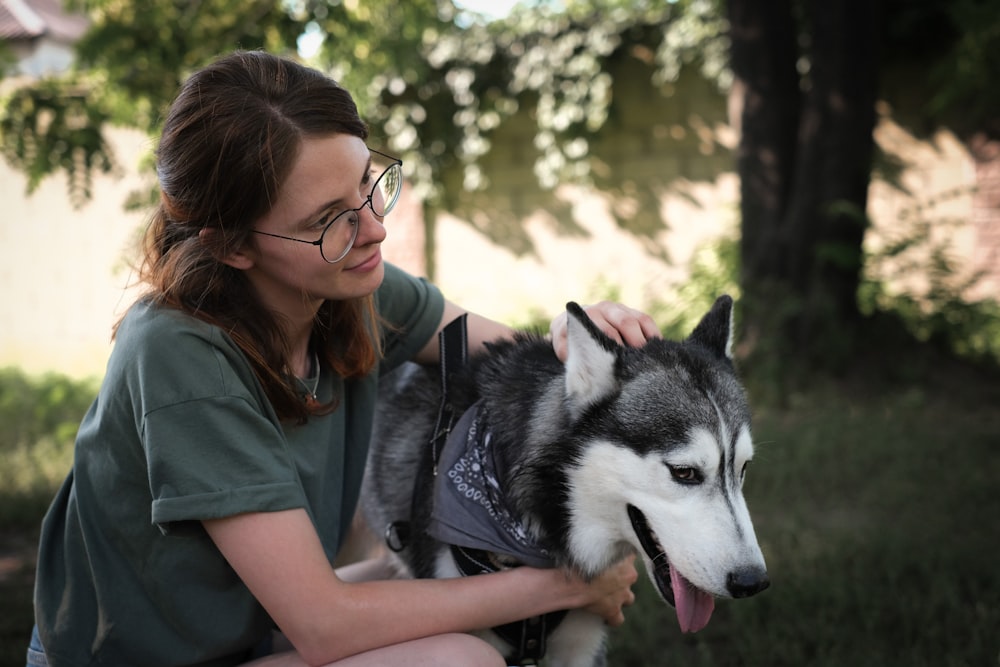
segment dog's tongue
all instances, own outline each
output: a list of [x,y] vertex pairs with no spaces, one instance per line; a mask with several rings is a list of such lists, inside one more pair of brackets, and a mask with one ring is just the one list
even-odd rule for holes
[[714,597],[697,588],[677,572],[676,568],[670,567],[671,586],[674,594],[676,611],[681,631],[686,633],[699,631],[707,625],[714,610]]

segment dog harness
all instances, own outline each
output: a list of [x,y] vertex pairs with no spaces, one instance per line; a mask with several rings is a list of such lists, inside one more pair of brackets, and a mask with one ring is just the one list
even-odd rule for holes
[[[506,658],[507,662],[517,665],[533,665],[543,658],[546,652],[548,635],[556,629],[568,611],[562,610],[490,628],[491,630],[514,648],[514,652]],[[496,558],[489,552],[455,545],[451,545],[451,551],[456,564],[463,576],[493,573],[505,569],[503,565],[496,562]]]
[[[462,315],[447,325],[439,335],[441,401],[431,443],[434,471],[433,505],[428,532],[435,539],[450,546],[455,563],[463,576],[491,573],[522,565],[543,568],[555,567],[555,563],[548,551],[531,536],[520,520],[506,505],[485,412],[478,401],[457,419],[448,389],[450,377],[467,363],[466,315]],[[514,654],[506,658],[511,664],[534,664],[545,655],[547,637],[563,619],[567,611],[559,611],[491,628],[495,633],[514,647]],[[408,536],[407,524],[394,523],[387,528],[386,539],[390,548],[399,552]]]

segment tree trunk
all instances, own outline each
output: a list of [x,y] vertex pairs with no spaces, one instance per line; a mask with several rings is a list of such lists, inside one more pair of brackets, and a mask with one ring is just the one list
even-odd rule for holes
[[[805,26],[796,25],[796,6],[789,0],[728,0],[732,36],[731,59],[737,83],[733,90],[742,97],[741,138],[736,164],[741,178],[741,278],[744,295],[743,325],[753,353],[786,356],[792,350],[796,361],[810,365],[840,364],[850,352],[859,315],[856,298],[861,273],[877,88],[877,43],[879,12],[877,0],[814,1],[806,4]],[[800,51],[796,45],[803,34],[808,41],[808,72],[799,74]]]

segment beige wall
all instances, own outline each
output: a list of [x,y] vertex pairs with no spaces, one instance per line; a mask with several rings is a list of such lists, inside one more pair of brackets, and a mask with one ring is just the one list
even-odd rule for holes
[[25,194],[26,178],[0,160],[0,366],[18,365],[31,372],[53,370],[79,376],[101,374],[110,350],[110,327],[124,306],[124,290],[129,274],[123,262],[128,244],[143,222],[142,214],[126,214],[122,207],[128,192],[141,184],[135,166],[140,155],[148,149],[149,141],[136,133],[114,132],[113,139],[123,171],[120,177],[98,177],[92,202],[77,211],[68,202],[66,182],[62,177],[48,179],[30,196]]
[[524,321],[532,310],[555,315],[569,299],[585,303],[604,296],[609,286],[620,290],[622,301],[634,305],[671,301],[676,288],[685,278],[692,253],[702,244],[733,228],[738,184],[733,174],[723,174],[714,182],[688,184],[686,197],[666,196],[660,204],[662,215],[686,221],[672,229],[659,231],[653,241],[669,251],[672,261],[668,263],[647,251],[647,243],[617,228],[609,213],[611,205],[605,196],[576,187],[561,187],[559,197],[571,205],[576,222],[587,231],[587,236],[559,236],[545,212],[530,214],[523,222],[537,252],[520,256],[492,245],[463,221],[448,215],[439,224],[437,250],[439,258],[438,281],[449,297],[467,307],[505,321]]

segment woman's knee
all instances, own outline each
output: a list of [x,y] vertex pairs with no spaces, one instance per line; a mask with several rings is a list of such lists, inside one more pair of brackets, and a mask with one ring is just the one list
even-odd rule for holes
[[436,644],[434,651],[442,662],[438,664],[483,667],[506,667],[506,662],[495,648],[483,640],[468,634],[455,633],[438,636],[430,639]]
[[[364,652],[330,664],[328,667],[383,667],[387,665],[405,665],[412,667],[506,667],[506,662],[497,650],[486,642],[468,634],[454,633],[427,637]],[[305,663],[296,652],[291,651],[272,655],[246,664],[258,667],[304,667]]]

